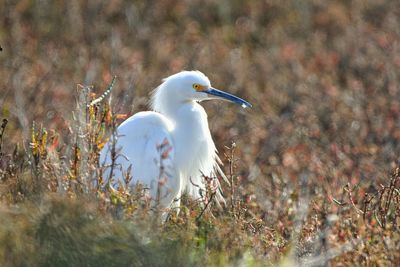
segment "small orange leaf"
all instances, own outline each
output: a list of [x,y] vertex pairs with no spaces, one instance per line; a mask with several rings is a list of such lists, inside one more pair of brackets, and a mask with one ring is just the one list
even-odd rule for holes
[[54,135],[52,138],[52,142],[49,148],[50,151],[52,151],[56,149],[59,144],[59,139],[58,135]]
[[121,120],[126,120],[128,118],[128,114],[116,114],[116,119]]
[[111,110],[107,110],[107,111],[106,115],[105,120],[107,124],[111,124],[112,122],[112,114]]
[[99,150],[103,149],[104,145],[105,147],[106,142],[100,142],[102,143],[98,143],[98,145],[97,145]]

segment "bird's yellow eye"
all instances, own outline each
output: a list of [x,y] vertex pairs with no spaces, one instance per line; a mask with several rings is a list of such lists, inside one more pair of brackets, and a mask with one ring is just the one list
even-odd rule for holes
[[203,88],[204,87],[199,84],[195,83],[194,85],[193,83],[193,88],[197,91],[201,91]]

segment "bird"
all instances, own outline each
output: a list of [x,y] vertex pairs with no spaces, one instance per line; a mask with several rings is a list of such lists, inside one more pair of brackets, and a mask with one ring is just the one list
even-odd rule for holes
[[[207,113],[199,103],[206,100],[222,99],[238,104],[244,108],[253,107],[250,103],[243,99],[218,89],[212,87],[209,78],[199,70],[193,71],[182,71],[163,79],[161,84],[152,92],[150,103],[151,111],[142,111],[135,114],[120,124],[100,152],[99,162],[103,170],[103,183],[115,187],[124,186],[133,187],[138,184],[143,185],[152,202],[167,210],[179,209],[181,196],[185,193],[193,199],[203,203],[205,199],[206,183],[205,178],[221,176],[229,183],[221,168],[222,163],[220,159],[208,125]],[[218,190],[216,190],[217,202],[224,202],[219,180],[215,179]]]

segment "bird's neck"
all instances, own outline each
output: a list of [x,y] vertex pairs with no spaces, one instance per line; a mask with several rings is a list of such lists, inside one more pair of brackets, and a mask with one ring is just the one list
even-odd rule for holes
[[[207,119],[207,115],[203,107],[199,104],[193,101],[181,105],[174,115],[168,118],[176,124],[173,130],[173,135],[175,142],[175,159],[178,165],[183,167],[179,170],[182,178],[182,190],[187,190],[193,193],[198,192],[199,187],[203,189],[204,185],[202,179],[201,172],[208,176],[210,175],[214,165],[215,147],[211,137]],[[198,186],[192,186],[192,183],[196,185]]]
[[162,90],[162,88],[157,88],[154,93],[152,97],[151,104],[152,110],[160,113],[164,115],[170,119],[171,120],[174,118],[178,110],[182,105],[182,104],[179,99],[171,97],[166,90]]
[[[189,144],[194,145],[205,140],[211,139],[211,135],[209,129],[207,115],[204,109],[201,105],[194,101],[188,101],[190,102],[180,103],[177,108],[173,109],[162,110],[160,111],[174,126],[174,137],[181,141],[176,144]],[[181,148],[183,152],[188,148],[186,147],[177,147],[177,153]]]
[[197,120],[201,116],[207,118],[207,116],[204,110],[197,102],[193,101],[184,101],[177,99],[168,99],[168,101],[154,101],[152,106],[153,110],[158,112],[162,114],[168,118],[172,123],[178,126],[186,119],[190,119],[192,117],[197,117]]
[[[187,131],[190,125],[195,128],[204,128],[204,127],[208,130],[207,114],[204,109],[201,105],[194,101],[187,101],[189,102],[182,103],[175,109],[169,110],[169,113],[165,114],[169,119],[175,123],[176,127],[184,127]],[[200,130],[198,129],[192,129],[195,130]]]
[[[179,111],[182,105],[182,103],[176,102],[178,103],[171,104],[169,103],[164,105],[160,105],[154,110],[164,115],[169,119],[175,124],[178,122],[179,118],[178,119],[179,113]],[[186,104],[185,102],[184,106]]]

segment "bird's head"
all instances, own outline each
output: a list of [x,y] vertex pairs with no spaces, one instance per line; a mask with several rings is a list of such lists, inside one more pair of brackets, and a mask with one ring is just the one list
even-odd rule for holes
[[214,99],[221,99],[236,103],[245,108],[247,107],[251,107],[250,103],[238,97],[212,87],[209,78],[199,71],[183,71],[164,79],[162,84],[157,88],[153,97],[153,107],[157,108],[157,102],[162,101],[167,101],[167,99],[172,99],[176,102],[199,101]]

